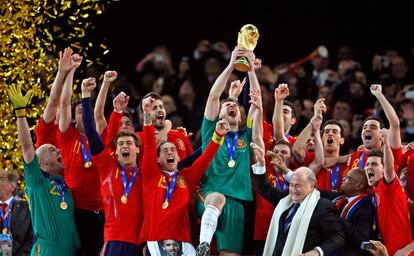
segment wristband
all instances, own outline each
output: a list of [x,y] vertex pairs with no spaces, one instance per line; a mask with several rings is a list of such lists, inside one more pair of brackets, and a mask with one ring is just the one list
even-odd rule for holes
[[246,125],[248,128],[252,128],[253,124],[253,120],[252,117],[247,117],[246,124]]
[[224,136],[219,135],[215,130],[213,136],[212,140],[213,142],[220,145],[223,144],[224,140]]
[[16,117],[26,117],[26,108],[17,108],[16,110],[15,108],[15,113]]

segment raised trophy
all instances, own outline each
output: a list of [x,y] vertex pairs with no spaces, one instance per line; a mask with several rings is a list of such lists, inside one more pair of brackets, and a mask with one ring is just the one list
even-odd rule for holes
[[[241,29],[238,34],[238,47],[240,48],[252,50],[256,47],[258,38],[259,38],[259,33],[257,27],[252,24],[245,24]],[[239,57],[234,64],[234,68],[239,71],[244,72],[246,72],[250,70],[250,65],[247,58],[245,57]]]

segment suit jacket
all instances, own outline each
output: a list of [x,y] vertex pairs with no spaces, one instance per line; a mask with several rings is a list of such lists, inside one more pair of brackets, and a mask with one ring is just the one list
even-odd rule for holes
[[[376,238],[376,234],[374,232],[373,227],[375,216],[375,209],[371,202],[370,198],[364,201],[355,211],[349,220],[341,219],[341,222],[345,233],[346,239],[346,243],[344,247],[338,251],[337,256],[346,256],[371,255],[368,251],[360,249],[360,246],[363,241],[368,241]],[[332,199],[341,195],[335,192],[325,191],[321,191],[321,196],[328,199]]]
[[[303,253],[313,250],[315,247],[319,246],[323,251],[326,256],[333,254],[341,248],[345,243],[345,238],[344,231],[342,227],[340,219],[332,202],[324,198],[320,198],[311,217],[303,249]],[[260,194],[271,203],[275,205],[284,197],[289,193],[286,191],[279,191],[270,185],[265,175],[254,175],[255,180]],[[281,216],[279,220],[279,228],[277,241],[273,255],[278,256],[282,253],[288,233],[283,232],[284,222],[288,213],[287,209]]]
[[[12,235],[13,241],[13,250],[12,254],[18,256],[23,256],[30,255],[33,243],[33,233],[32,226],[29,209],[27,202],[19,200],[16,200],[13,205],[11,212],[10,227],[10,231]],[[1,222],[1,227],[3,230],[3,225]]]

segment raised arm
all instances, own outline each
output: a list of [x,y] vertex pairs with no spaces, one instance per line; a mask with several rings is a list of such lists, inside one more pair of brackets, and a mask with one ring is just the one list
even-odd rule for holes
[[194,187],[198,186],[200,180],[204,175],[206,170],[210,165],[211,162],[214,158],[221,145],[224,141],[224,137],[230,129],[230,125],[228,123],[225,119],[221,119],[216,123],[216,127],[215,131],[211,140],[202,154],[191,166],[191,168],[185,169],[182,172],[189,171],[188,176],[188,182]]
[[252,167],[257,190],[260,194],[262,196],[268,201],[275,206],[282,198],[288,194],[288,191],[282,192],[284,191],[279,191],[271,185],[268,179],[265,174],[266,170],[265,171],[265,166],[264,147],[259,146],[254,143],[249,144],[253,150],[256,162]]
[[208,120],[212,121],[216,119],[219,113],[219,105],[220,97],[225,88],[227,81],[233,70],[233,65],[237,58],[237,57],[244,56],[248,50],[240,49],[237,47],[233,50],[229,64],[219,76],[216,80],[211,89],[207,101],[205,109],[204,115]]
[[106,132],[105,145],[107,147],[111,148],[115,150],[114,146],[112,143],[113,138],[114,138],[119,131],[122,123],[121,120],[122,120],[123,112],[126,108],[128,104],[129,100],[129,96],[128,96],[123,92],[121,92],[114,98],[113,103],[113,111],[111,114]]
[[[76,65],[75,67],[71,69],[65,79],[63,88],[60,100],[60,110],[59,125],[59,129],[63,134],[68,129],[70,124],[71,124],[72,119],[71,108],[71,100],[73,83],[73,79],[76,68]],[[76,62],[78,67],[79,66],[83,58],[76,54],[72,56],[72,61]]]
[[56,117],[57,109],[59,104],[64,82],[65,79],[69,72],[74,68],[78,68],[83,58],[79,56],[78,61],[74,61],[72,57],[72,48],[65,48],[64,52],[59,52],[59,64],[57,73],[51,89],[49,98],[43,114],[43,121],[47,124],[53,121]]
[[312,124],[315,142],[315,156],[314,160],[310,163],[309,168],[313,170],[316,176],[318,174],[319,170],[323,167],[324,159],[324,153],[321,136],[320,132],[320,128],[322,123],[322,120],[318,118],[312,118],[311,122]]
[[314,119],[318,119],[322,120],[322,115],[327,109],[325,103],[324,105],[325,98],[320,98],[322,99],[318,99],[314,106],[314,115],[309,123],[305,128],[299,135],[297,139],[292,148],[292,152],[294,156],[299,163],[303,163],[305,159],[306,155],[305,148],[308,138],[310,137],[313,130],[312,120]]
[[92,155],[97,155],[104,150],[104,145],[99,135],[96,130],[92,109],[91,96],[92,91],[96,88],[96,83],[95,78],[88,78],[83,80],[81,88],[82,92],[82,120],[85,131],[86,136],[87,136],[91,151]]
[[97,133],[101,134],[107,126],[107,122],[104,115],[104,109],[108,92],[110,85],[116,80],[117,76],[117,72],[115,71],[106,71],[104,75],[104,77],[103,82],[96,100],[94,111],[94,115],[96,123]]
[[[260,85],[258,81],[255,69],[255,65],[261,65],[261,61],[260,59],[256,59],[254,54],[253,51],[249,50],[246,52],[246,56],[248,60],[250,67],[249,72],[248,70],[249,84],[249,90],[250,98],[253,91],[257,91],[260,93],[261,91]],[[256,110],[257,112],[258,108],[251,105],[250,106],[249,111],[247,117],[253,117],[252,111]],[[262,116],[263,108],[264,107],[260,106],[261,113],[260,114],[260,122],[262,122]],[[261,93],[260,96],[260,104],[262,104],[261,95]]]
[[22,149],[23,154],[23,158],[26,163],[30,163],[34,159],[35,155],[35,150],[26,118],[26,109],[30,101],[33,94],[31,90],[28,91],[25,96],[23,96],[19,85],[11,85],[7,90],[9,97],[14,109],[17,120],[17,126],[18,138],[20,142]]
[[393,107],[388,101],[385,97],[382,92],[382,86],[379,84],[373,84],[370,88],[371,92],[378,100],[387,118],[390,125],[389,130],[389,144],[391,148],[396,149],[401,147],[400,122],[398,117]]
[[154,105],[155,99],[151,97],[147,97],[142,101],[143,117],[143,130],[144,134],[143,143],[144,147],[143,152],[142,168],[142,173],[143,177],[148,177],[154,175],[159,175],[159,168],[156,161],[157,157],[157,147],[155,135],[155,129],[151,119],[151,111]]
[[389,133],[391,132],[384,128],[381,130],[381,134],[383,139],[384,165],[384,177],[387,183],[391,183],[394,179],[396,175],[395,176],[394,165],[394,158],[390,145],[390,138],[391,134]]
[[289,92],[288,85],[284,83],[280,84],[279,84],[278,88],[276,88],[274,92],[275,104],[272,120],[273,127],[273,131],[276,141],[288,140],[285,137],[284,125],[283,112],[283,104],[285,99],[289,96]]
[[248,118],[247,123],[251,119],[252,124],[247,124],[248,127],[252,127],[252,142],[259,146],[261,148],[265,148],[263,140],[263,124],[262,120],[263,112],[261,94],[260,90],[254,89],[252,90],[251,91],[250,96],[251,100],[250,101],[251,105],[250,110],[252,116]]

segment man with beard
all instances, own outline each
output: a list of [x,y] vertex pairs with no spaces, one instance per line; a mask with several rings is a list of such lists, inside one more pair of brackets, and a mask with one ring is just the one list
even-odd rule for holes
[[160,243],[162,243],[161,249],[166,253],[163,255],[168,256],[181,256],[182,254],[181,250],[180,249],[180,243],[174,240],[164,240]]
[[[166,138],[157,138],[157,143],[168,140],[168,141],[172,142],[176,145],[180,159],[182,160],[193,153],[192,145],[190,141],[184,132],[180,130],[170,130],[168,129]],[[165,131],[166,121],[166,113],[162,99],[160,95],[156,93],[152,92],[147,94],[143,97],[142,102],[146,99],[150,97],[156,100],[154,104],[150,114],[151,116],[151,120],[154,125],[155,130],[158,135],[161,131]],[[143,132],[137,132],[137,134],[143,142]]]
[[[413,242],[411,232],[408,207],[406,194],[405,194],[400,181],[396,176],[394,164],[394,158],[391,146],[392,133],[383,128],[380,133],[383,138],[383,153],[376,151],[369,152],[365,166],[365,172],[368,180],[368,184],[372,187],[372,200],[376,206],[377,216],[376,222],[381,236],[391,256],[399,250]],[[404,255],[414,255],[414,252],[408,252]]]
[[[340,147],[344,142],[344,131],[341,124],[336,120],[332,119],[325,122],[322,131],[322,136],[323,150],[324,158],[328,158],[335,159],[339,157]],[[347,169],[347,165],[345,164],[338,163],[330,167],[323,167],[316,173],[317,181],[317,185],[318,189],[322,190],[331,191],[339,191],[344,176],[346,176],[345,170]],[[303,150],[305,149],[295,146],[293,148],[295,156],[298,160],[298,162],[304,165],[313,160],[316,154]],[[297,145],[301,145],[301,135],[299,135]]]
[[16,113],[18,138],[21,144],[24,162],[24,170],[26,185],[26,191],[29,201],[30,213],[32,221],[34,234],[37,238],[33,246],[31,255],[55,255],[72,256],[76,255],[76,251],[80,244],[74,220],[74,206],[72,196],[63,178],[64,165],[60,151],[56,146],[49,144],[43,144],[35,151],[28,124],[26,118],[26,109],[30,101],[32,91],[28,91],[24,98],[18,85],[11,85],[8,91],[9,96]]
[[[363,126],[361,135],[363,144],[357,151],[351,154],[347,164],[348,168],[345,173],[349,170],[357,167],[363,169],[368,156],[369,152],[374,151],[381,151],[382,144],[381,141],[381,120],[375,117],[368,117]],[[393,107],[384,96],[382,92],[382,86],[379,84],[373,84],[370,89],[372,94],[377,98],[387,118],[390,125],[389,130],[389,142],[394,158],[394,165],[396,171],[402,159],[401,137],[400,132],[400,124],[399,119]]]
[[[213,135],[216,124],[219,119],[224,119],[230,124],[230,130],[225,137],[225,142],[220,148],[203,178],[200,185],[200,192],[196,200],[197,212],[199,216],[203,216],[201,222],[201,231],[204,226],[215,228],[209,228],[209,232],[200,232],[200,244],[197,250],[197,255],[209,255],[209,248],[214,232],[218,249],[221,255],[241,255],[244,230],[244,202],[253,200],[251,180],[249,172],[251,155],[250,146],[251,141],[258,143],[263,138],[259,137],[264,133],[258,131],[263,129],[262,122],[262,105],[259,85],[254,68],[255,57],[252,51],[236,47],[233,51],[229,64],[216,80],[210,91],[206,106],[201,130],[202,138],[202,146],[204,150]],[[241,116],[238,102],[233,99],[226,99],[220,102],[220,97],[233,70],[233,65],[238,57],[246,57],[250,65],[249,75],[251,105],[248,115],[245,130],[240,130]]]

